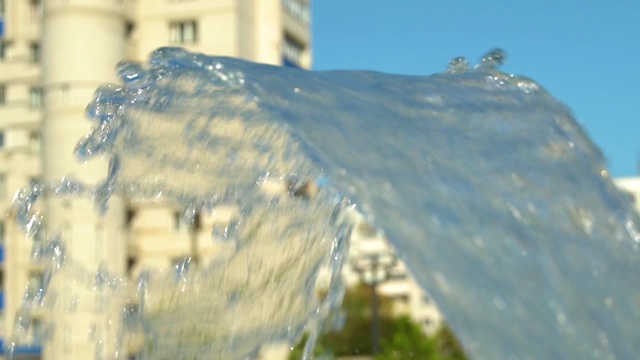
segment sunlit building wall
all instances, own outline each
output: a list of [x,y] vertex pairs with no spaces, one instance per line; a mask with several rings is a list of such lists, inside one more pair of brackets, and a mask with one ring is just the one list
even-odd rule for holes
[[640,214],[640,177],[621,177],[623,178],[618,178],[614,180],[615,184],[621,189],[628,193],[634,203],[636,209]]
[[[144,60],[158,46],[173,45],[209,54],[233,56],[270,64],[307,68],[311,67],[310,5],[305,0],[0,0],[0,212],[10,214],[12,195],[17,189],[42,180],[52,181],[69,172],[92,184],[106,175],[106,163],[96,162],[80,166],[70,153],[77,141],[92,125],[84,119],[84,109],[98,84],[115,81],[114,66],[119,59]],[[197,218],[195,230],[186,226],[177,210],[161,206],[133,204],[122,198],[113,202],[111,218],[105,220],[87,215],[92,209],[87,204],[51,200],[39,205],[49,213],[58,213],[51,219],[73,243],[73,238],[94,239],[73,245],[77,252],[90,252],[86,263],[107,260],[117,272],[134,272],[142,266],[166,267],[182,258],[196,254],[204,259],[226,249],[211,243],[210,230],[214,223],[226,224],[233,215],[234,209],[220,209],[215,215]],[[9,214],[0,220],[1,318],[0,339],[5,340],[11,332],[16,312],[27,286],[38,286],[43,271],[30,262],[30,244],[16,228]],[[73,351],[66,345],[73,336],[73,324],[69,324],[70,332],[53,341],[54,349],[44,352],[46,358],[83,359],[93,358],[92,345],[82,346],[82,340],[73,339]],[[39,358],[42,352],[42,319],[33,318],[31,343],[19,349],[22,354]],[[120,238],[114,246],[107,238]]]

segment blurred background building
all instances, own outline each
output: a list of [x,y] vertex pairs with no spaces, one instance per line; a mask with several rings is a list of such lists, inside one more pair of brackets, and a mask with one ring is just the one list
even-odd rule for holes
[[[55,181],[70,173],[88,183],[95,183],[105,176],[107,164],[93,161],[84,165],[79,165],[72,152],[75,144],[90,128],[84,110],[98,85],[115,81],[115,64],[121,60],[145,60],[150,52],[161,46],[173,45],[204,53],[238,57],[264,63],[310,69],[312,56],[309,1],[302,0],[0,0],[0,212],[10,214],[13,193],[18,189],[40,181]],[[123,199],[114,199],[108,218],[97,217],[86,201],[46,199],[42,206],[51,228],[59,228],[73,249],[90,269],[105,260],[114,272],[123,274],[145,265],[167,267],[178,259],[193,254],[193,242],[201,238],[183,224],[177,210],[160,207],[135,207]],[[16,313],[27,286],[38,286],[43,270],[30,262],[30,243],[16,230],[9,215],[0,220],[1,248],[0,339],[4,342],[12,330]],[[88,359],[94,357],[93,345],[73,330],[97,319],[80,315],[77,326],[61,318],[51,346],[41,347],[41,319],[33,318],[31,344],[18,348],[19,355],[55,359]],[[202,228],[216,219],[203,219]],[[203,231],[202,238],[210,238],[209,231]]]

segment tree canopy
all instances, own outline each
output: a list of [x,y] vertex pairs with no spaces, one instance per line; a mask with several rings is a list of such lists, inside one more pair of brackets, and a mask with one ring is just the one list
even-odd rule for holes
[[[437,332],[431,337],[426,336],[418,324],[406,316],[393,317],[393,301],[381,296],[379,308],[381,351],[374,359],[381,360],[402,360],[409,359],[432,360],[467,360],[461,345],[447,325],[443,324]],[[371,355],[373,346],[371,332],[372,327],[371,312],[371,288],[363,285],[348,290],[342,305],[342,309],[346,316],[344,328],[338,332],[329,332],[320,336],[316,344],[315,356],[330,355],[337,357]],[[296,360],[301,359],[306,337],[294,348],[290,356],[290,360]]]

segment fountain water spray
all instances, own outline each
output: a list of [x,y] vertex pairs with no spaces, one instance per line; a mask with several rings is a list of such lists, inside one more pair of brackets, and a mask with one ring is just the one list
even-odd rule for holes
[[[48,283],[25,303],[53,312],[79,307],[84,302],[101,304],[97,311],[119,308],[122,312],[108,315],[123,320],[120,335],[110,350],[100,336],[110,329],[90,328],[99,355],[123,357],[122,347],[133,332],[145,338],[141,359],[230,358],[254,357],[262,343],[277,340],[297,341],[306,327],[313,337],[342,296],[339,273],[347,250],[349,229],[344,213],[354,205],[382,230],[423,287],[432,295],[472,359],[632,358],[639,349],[640,292],[631,285],[640,266],[638,220],[628,197],[615,188],[605,169],[603,157],[566,108],[530,79],[503,73],[498,69],[506,57],[500,50],[488,54],[472,71],[464,58],[452,60],[448,73],[422,77],[351,71],[312,72],[261,65],[230,58],[204,56],[171,47],[156,50],[146,64],[122,63],[117,71],[123,84],[101,86],[87,112],[96,125],[76,149],[81,160],[104,155],[112,161],[107,179],[93,188],[68,179],[19,192],[15,202],[17,219],[28,235],[37,239],[34,253],[49,264]],[[185,220],[230,204],[241,209],[235,229],[225,236],[233,246],[233,254],[196,271],[185,263],[175,272],[146,272],[137,283],[113,276],[106,270],[87,274],[65,255],[63,236],[43,236],[40,217],[30,209],[40,195],[88,197],[103,211],[114,193],[139,202],[157,201],[185,209]],[[318,269],[325,263],[332,271],[332,294],[323,303],[310,302]],[[86,283],[87,297],[66,298],[52,286],[63,271],[73,280]],[[270,194],[263,187],[271,180],[290,185],[288,193]],[[322,184],[316,197],[301,196],[303,184]]]

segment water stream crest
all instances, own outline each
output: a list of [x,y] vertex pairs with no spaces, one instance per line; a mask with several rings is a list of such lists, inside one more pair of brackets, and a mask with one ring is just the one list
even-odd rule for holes
[[[123,347],[135,337],[145,339],[139,359],[254,359],[262,344],[279,340],[296,342],[305,330],[314,334],[326,324],[342,296],[340,273],[348,247],[349,213],[354,206],[381,229],[425,289],[433,296],[470,356],[476,359],[628,359],[640,352],[640,290],[633,285],[640,267],[640,237],[629,197],[616,189],[606,171],[602,156],[565,107],[530,79],[500,72],[505,56],[501,51],[491,52],[473,70],[464,58],[453,59],[446,73],[419,77],[359,71],[312,72],[251,63],[237,59],[201,55],[174,48],[160,48],[143,64],[124,62],[117,67],[122,84],[101,86],[87,111],[95,126],[76,148],[80,160],[106,155],[111,163],[105,182],[92,186],[67,178],[55,184],[40,184],[16,193],[14,204],[19,225],[34,242],[33,258],[46,267],[44,284],[27,293],[16,323],[15,344],[28,334],[29,317],[35,312],[92,311],[105,314],[105,322],[90,324],[88,331],[96,343],[96,358],[125,358]],[[193,267],[189,260],[166,272],[150,271],[133,280],[116,277],[105,267],[96,272],[86,270],[66,254],[64,238],[58,232],[45,233],[41,216],[32,209],[41,196],[84,197],[104,213],[114,193],[137,202],[159,202],[183,209],[185,222],[224,206],[236,206],[239,214],[225,230],[211,229],[212,241],[224,241],[230,251],[205,266]],[[321,267],[330,269],[330,296],[315,302],[312,292]],[[56,279],[71,279],[86,286],[86,294],[67,294],[56,290]],[[120,336],[113,346],[101,338],[111,319],[118,319]],[[47,331],[56,332],[56,323],[50,323]]]

